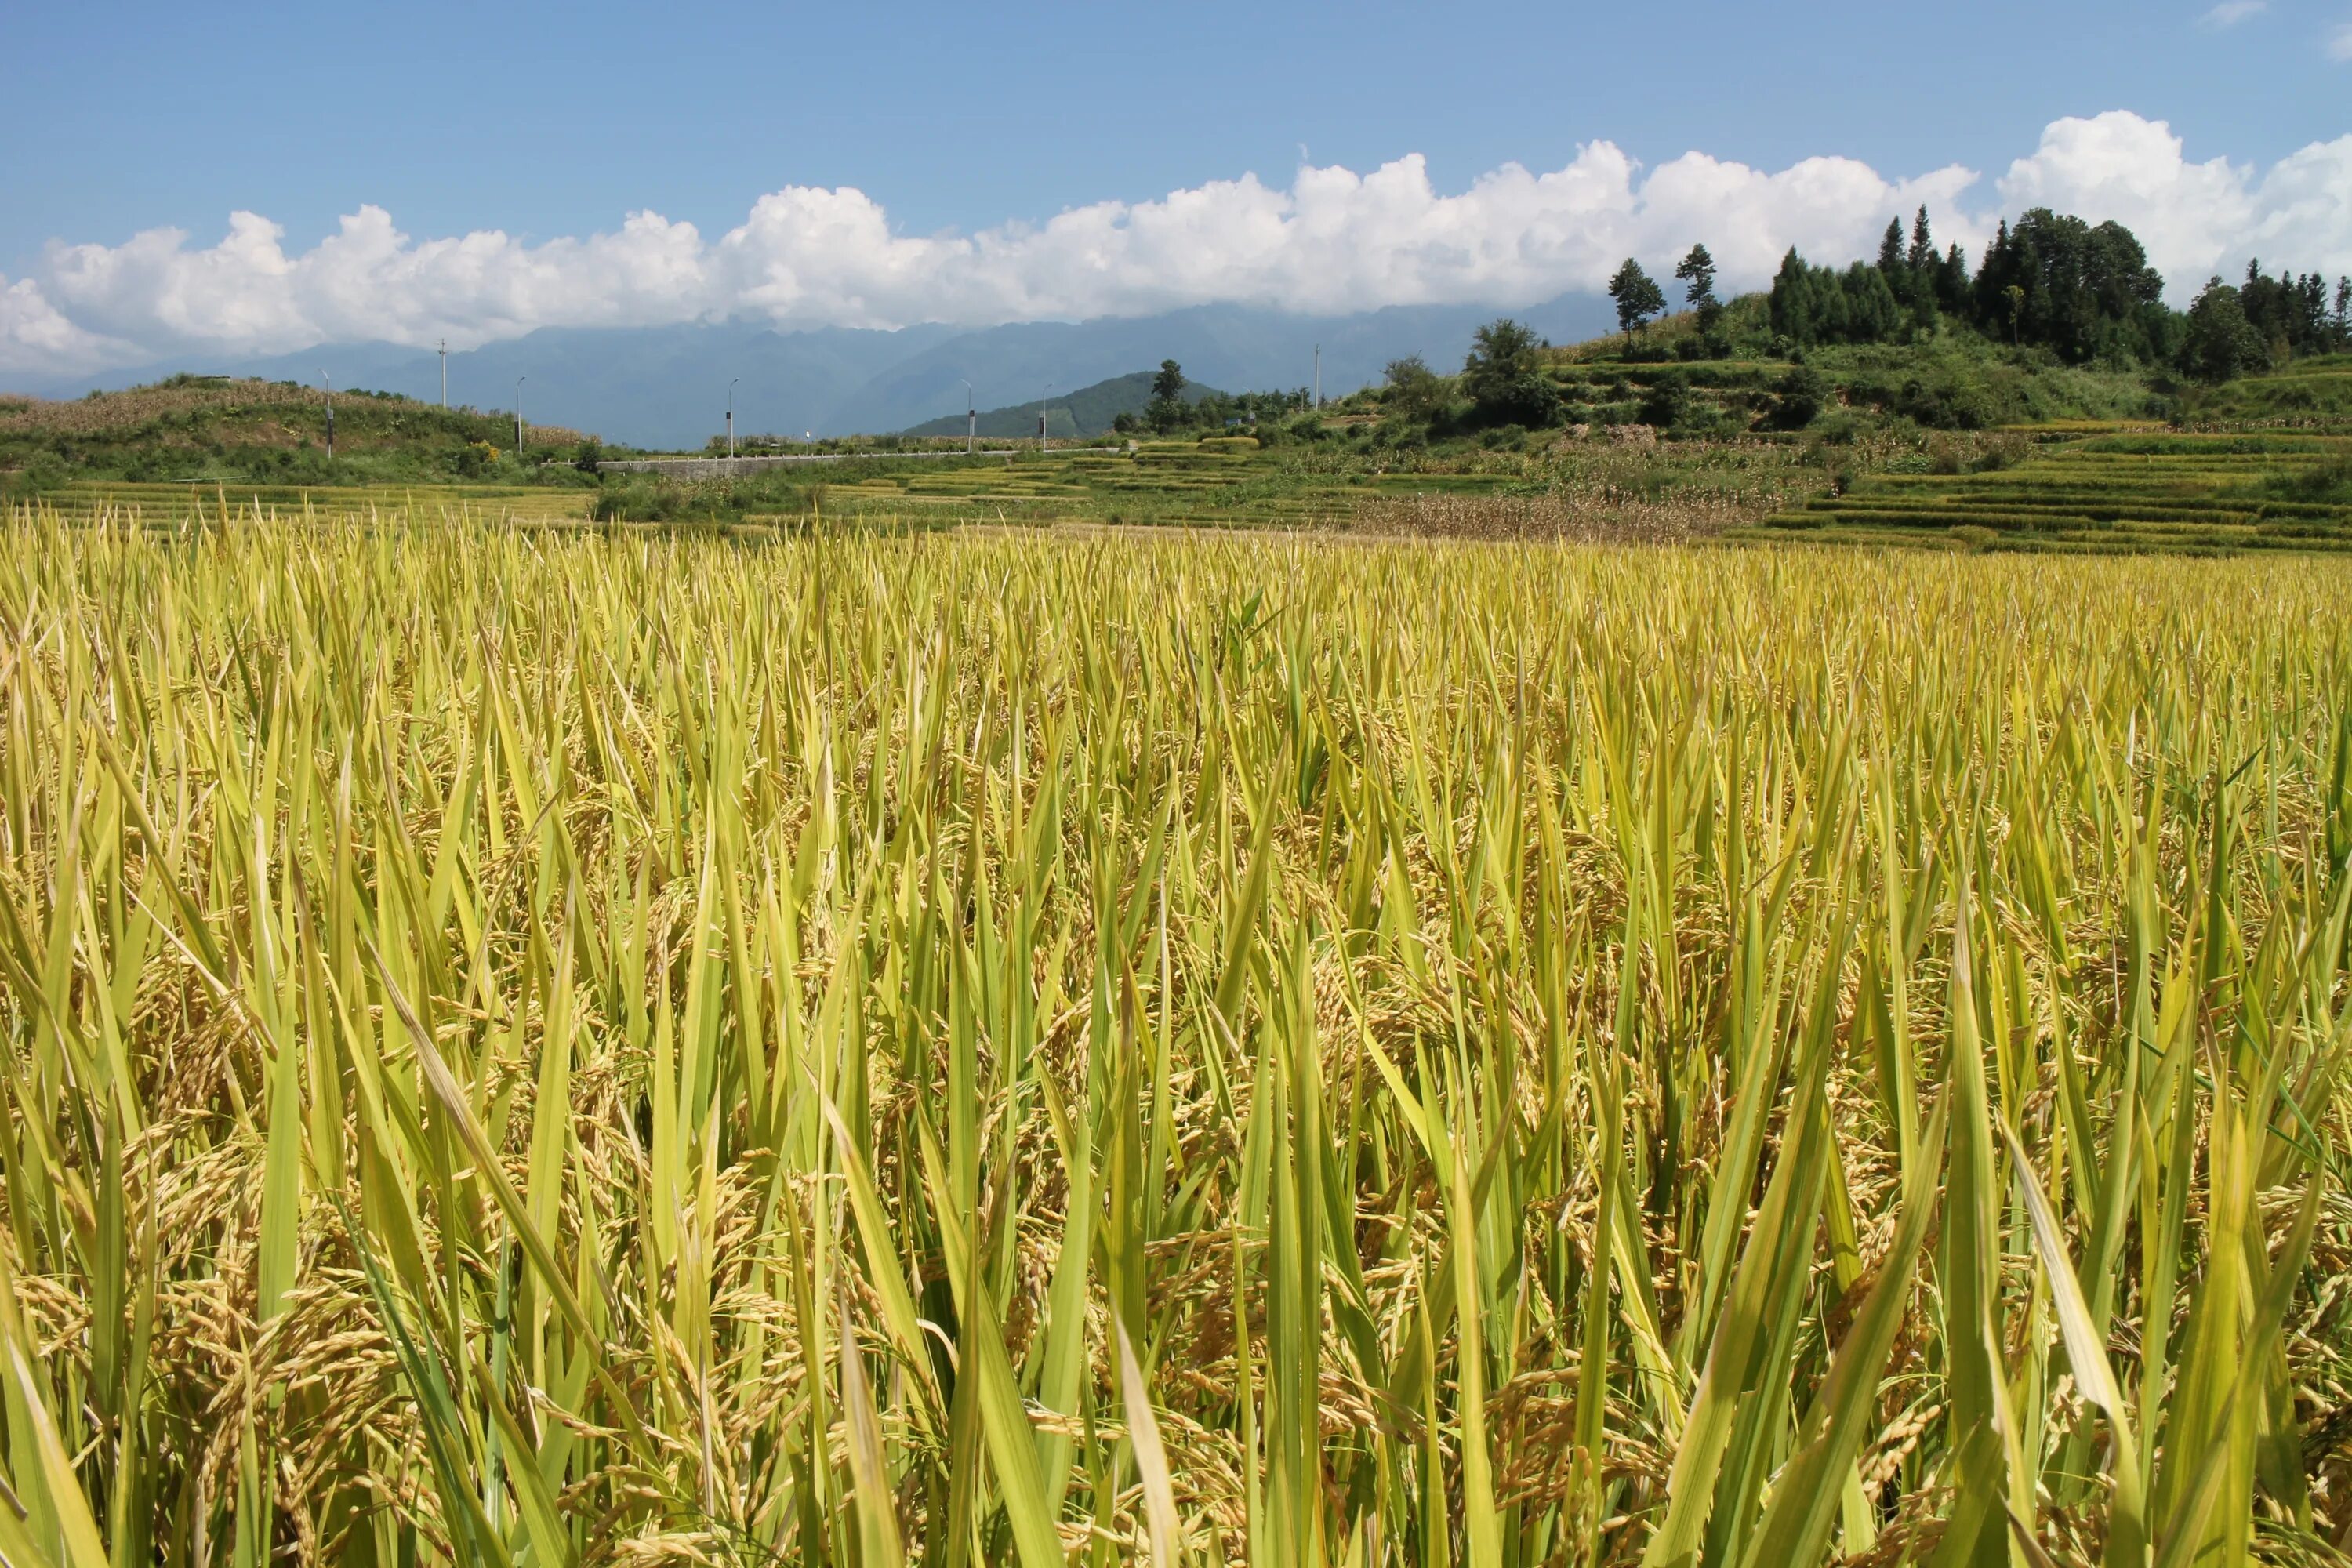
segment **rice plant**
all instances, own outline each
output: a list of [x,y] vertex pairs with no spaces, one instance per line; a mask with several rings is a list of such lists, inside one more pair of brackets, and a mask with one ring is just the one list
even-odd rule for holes
[[768,543],[382,514],[163,530],[19,511],[0,527],[0,1558],[11,1564],[652,1563],[1706,1564],[2338,1562],[2352,1521],[2346,958],[2352,904],[2352,568],[2328,561],[2096,560],[1239,539],[821,534]]

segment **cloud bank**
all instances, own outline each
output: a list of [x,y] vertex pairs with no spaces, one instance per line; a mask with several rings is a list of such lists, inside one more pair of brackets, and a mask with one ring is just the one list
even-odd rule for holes
[[1887,220],[1926,205],[1939,238],[1979,251],[1998,217],[2038,204],[2134,227],[2178,300],[2254,254],[2272,265],[2352,273],[2352,135],[2305,147],[2265,170],[2218,158],[2192,163],[2168,123],[2118,111],[2051,123],[2037,147],[1992,182],[1958,164],[1900,179],[1847,157],[1815,157],[1774,173],[1694,152],[1646,170],[1612,142],[1588,143],[1566,167],[1544,174],[1507,163],[1454,195],[1438,192],[1418,153],[1365,173],[1304,165],[1286,190],[1245,174],[1136,204],[1101,202],[961,237],[897,234],[883,205],[858,189],[788,186],[757,199],[742,224],[714,238],[647,210],[611,232],[529,245],[498,230],[417,240],[382,208],[364,205],[313,248],[289,255],[278,224],[240,210],[218,243],[199,247],[177,228],[149,229],[119,247],[51,242],[33,276],[0,279],[0,372],[65,374],[197,352],[224,358],[362,341],[470,347],[550,326],[647,326],[742,317],[786,327],[895,327],[929,321],[967,325],[1145,314],[1196,304],[1240,301],[1321,315],[1423,302],[1521,305],[1601,286],[1626,254],[1664,268],[1696,239],[1706,242],[1731,288],[1761,285],[1791,245],[1817,261],[1869,255]]

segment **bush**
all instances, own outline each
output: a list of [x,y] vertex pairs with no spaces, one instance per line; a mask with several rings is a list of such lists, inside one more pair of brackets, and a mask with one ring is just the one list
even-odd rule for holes
[[1775,390],[1775,399],[1766,416],[1767,426],[1780,430],[1799,430],[1810,426],[1820,414],[1828,395],[1828,385],[1819,372],[1800,364],[1784,375]]
[[1684,423],[1691,410],[1692,397],[1688,382],[1681,374],[1662,374],[1651,384],[1641,404],[1639,422],[1663,431]]
[[1472,407],[1475,422],[1491,426],[1517,426],[1526,428],[1549,428],[1562,423],[1563,402],[1557,388],[1548,378],[1531,373],[1486,385]]
[[1914,376],[1892,400],[1895,412],[1929,428],[1947,430],[1983,430],[2000,423],[2002,411],[1993,391],[1980,383],[1965,377],[1934,382]]

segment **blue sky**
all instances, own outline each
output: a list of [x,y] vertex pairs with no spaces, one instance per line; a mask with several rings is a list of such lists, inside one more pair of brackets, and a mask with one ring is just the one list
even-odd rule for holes
[[[1143,203],[1249,173],[1285,191],[1305,163],[1364,174],[1414,154],[1435,194],[1458,194],[1506,163],[1553,173],[1605,142],[1645,174],[1688,153],[1769,173],[1832,153],[1867,166],[1905,194],[1950,201],[1959,237],[2004,201],[1991,184],[2059,121],[2117,110],[2168,126],[2190,166],[2222,158],[2256,184],[2273,164],[2351,132],[2352,2],[2251,4],[1995,4],[1959,6],[1685,5],[1310,7],[1199,4],[1181,7],[770,6],[683,11],[598,3],[572,6],[0,6],[0,57],[13,61],[0,171],[0,288],[14,280],[18,338],[43,310],[108,342],[151,342],[205,325],[183,317],[131,331],[126,290],[166,288],[162,273],[61,268],[53,246],[121,247],[143,231],[179,229],[188,252],[217,245],[237,210],[269,219],[281,254],[299,257],[368,204],[413,240],[498,230],[520,247],[613,231],[642,209],[715,242],[767,194],[790,186],[862,191],[900,237],[984,233],[1097,203]],[[1956,164],[1987,177],[1967,198],[1901,184]],[[837,300],[773,308],[780,320],[892,312]],[[2341,205],[2335,166],[2304,175]],[[483,334],[537,321],[481,314]],[[1002,293],[996,314],[1035,313]],[[421,305],[388,334],[421,330]]]

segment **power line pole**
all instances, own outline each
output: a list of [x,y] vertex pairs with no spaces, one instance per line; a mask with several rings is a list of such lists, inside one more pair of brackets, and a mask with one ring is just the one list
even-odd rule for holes
[[322,371],[320,377],[325,395],[325,447],[327,459],[331,463],[334,454],[334,418],[331,382]]
[[968,438],[967,443],[967,454],[971,454],[976,448],[976,405],[971,384],[967,379],[962,382],[967,390]]
[[736,452],[732,416],[732,394],[740,378],[737,378],[730,382],[728,393],[726,420],[726,433],[727,455],[731,458]]
[[440,363],[441,388],[440,405],[445,412],[447,407],[447,382],[446,370],[447,350],[446,337],[439,341],[438,350]]
[[524,447],[524,429],[520,412],[520,388],[526,379],[527,375],[519,375],[516,382],[514,407],[515,450],[520,461]]
[[1322,405],[1320,391],[1319,363],[1319,342],[1314,346],[1313,395],[1314,407],[1319,409]]

